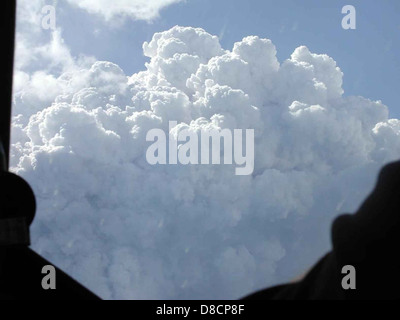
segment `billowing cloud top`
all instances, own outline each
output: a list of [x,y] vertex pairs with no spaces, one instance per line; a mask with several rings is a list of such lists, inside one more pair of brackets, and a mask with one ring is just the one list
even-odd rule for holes
[[[400,156],[400,121],[388,118],[388,110],[383,104],[360,97],[344,97],[342,87],[343,74],[333,59],[326,55],[312,53],[304,46],[296,49],[289,59],[280,64],[276,57],[276,48],[270,40],[252,36],[236,43],[231,51],[222,49],[217,37],[197,28],[174,27],[170,30],[155,34],[150,42],[143,45],[144,53],[150,60],[145,70],[128,77],[115,63],[98,61],[88,68],[76,68],[56,78],[36,73],[34,82],[21,87],[15,94],[12,158],[13,170],[26,178],[34,187],[39,203],[38,215],[33,228],[34,248],[70,273],[104,298],[211,298],[237,298],[253,290],[295,277],[329,247],[329,221],[339,212],[355,209],[372,186],[378,167]],[[235,166],[182,166],[150,166],[145,160],[147,131],[154,128],[168,129],[170,119],[196,132],[211,128],[255,129],[255,170],[252,176],[235,176]]]

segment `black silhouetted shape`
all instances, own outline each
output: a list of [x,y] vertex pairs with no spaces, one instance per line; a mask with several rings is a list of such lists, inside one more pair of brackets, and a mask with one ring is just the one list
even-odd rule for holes
[[56,290],[44,290],[42,287],[42,279],[47,275],[42,273],[43,267],[52,264],[37,254],[27,246],[30,245],[29,232],[29,227],[33,220],[35,214],[36,204],[33,192],[28,184],[21,178],[9,172],[0,172],[0,300],[50,300],[77,299],[94,300],[99,298],[97,297],[59,269],[56,269]]
[[34,195],[28,184],[21,178],[8,172],[10,136],[11,103],[12,89],[14,47],[16,0],[3,1],[0,19],[0,28],[2,43],[3,68],[0,76],[0,213],[0,299],[20,300],[24,299],[28,300],[37,299],[49,300],[68,299],[83,299],[94,300],[99,298],[60,270],[56,268],[56,290],[43,290],[41,283],[44,276],[42,272],[43,267],[51,264],[29,248],[29,227],[34,217],[36,206]]
[[[272,300],[287,299],[400,299],[400,259],[398,258],[400,241],[400,161],[387,166],[381,171],[376,188],[355,215],[343,215],[336,219],[332,228],[333,249],[314,267],[302,281],[267,289],[246,297],[245,299],[268,299]],[[3,39],[4,69],[0,74],[0,144],[4,151],[0,167],[4,167],[0,177],[0,182],[6,190],[0,188],[0,222],[10,235],[10,241],[18,244],[8,244],[5,236],[3,240],[4,245],[0,247],[0,299],[97,299],[99,298],[57,268],[57,290],[43,290],[41,283],[43,266],[51,264],[29,248],[29,225],[32,221],[35,208],[35,201],[30,188],[23,180],[7,172],[8,166],[14,43],[15,21],[15,0],[6,0],[2,7],[0,23],[1,39]],[[344,290],[341,285],[343,276],[341,270],[344,265],[353,265],[356,269],[356,290]],[[17,229],[7,228],[16,221]],[[18,228],[25,223],[27,228]]]
[[[381,171],[375,189],[354,215],[347,214],[338,217],[334,222],[332,228],[332,238],[333,248],[308,274],[302,281],[295,283],[279,286],[264,290],[249,296],[244,299],[267,299],[271,300],[294,299],[400,299],[400,293],[400,240],[400,162],[395,162],[384,167]],[[356,270],[356,290],[344,290],[341,283],[344,276],[341,272],[344,265],[353,265]]]

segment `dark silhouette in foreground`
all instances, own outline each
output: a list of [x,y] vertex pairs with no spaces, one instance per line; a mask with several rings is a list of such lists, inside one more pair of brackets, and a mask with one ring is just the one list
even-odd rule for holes
[[[354,215],[347,214],[338,217],[334,222],[332,228],[332,239],[333,247],[332,251],[319,261],[307,275],[304,279],[296,283],[283,285],[264,290],[246,297],[245,300],[254,299],[284,300],[299,299],[399,299],[400,293],[398,289],[400,285],[400,229],[400,161],[387,165],[382,169],[375,189]],[[356,289],[342,289],[342,279],[347,275],[342,273],[342,268],[347,265],[354,266],[356,271]]]
[[[251,295],[244,299],[398,299],[400,295],[400,259],[396,256],[399,252],[400,218],[400,161],[386,166],[381,172],[377,186],[355,215],[344,215],[336,219],[332,228],[333,250],[322,259],[308,274],[302,281],[272,288]],[[15,24],[15,0],[9,0],[4,2],[0,23],[1,37],[4,41],[4,70],[0,74],[0,98],[2,103],[0,107],[0,250],[0,299],[97,299],[99,298],[57,268],[57,290],[44,290],[41,285],[43,267],[51,264],[30,249],[29,227],[33,220],[36,207],[34,195],[28,184],[18,177],[8,172],[13,59]],[[356,272],[356,290],[344,290],[342,286],[342,268],[347,265],[355,266]]]
[[57,278],[57,290],[43,290],[41,283],[44,276],[42,272],[43,267],[51,264],[29,248],[30,241],[29,232],[29,227],[33,220],[36,208],[35,198],[29,185],[21,178],[8,172],[10,137],[11,102],[12,92],[16,4],[16,0],[6,0],[2,5],[0,24],[1,37],[3,44],[2,48],[4,67],[0,75],[0,204],[0,299],[14,300],[29,299],[53,300],[66,299],[99,299],[97,297],[63,272],[56,268]]

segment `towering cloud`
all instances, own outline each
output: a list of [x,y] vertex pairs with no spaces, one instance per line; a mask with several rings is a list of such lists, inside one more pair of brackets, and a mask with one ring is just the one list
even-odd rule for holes
[[[344,97],[342,87],[343,74],[333,59],[326,55],[312,53],[305,47],[298,47],[289,59],[281,63],[276,59],[276,49],[271,41],[252,36],[244,38],[229,51],[221,48],[218,38],[201,29],[176,27],[156,34],[150,42],[143,45],[144,54],[151,59],[143,71],[128,77],[116,64],[98,61],[88,68],[74,68],[58,77],[36,76],[44,91],[22,86],[15,92],[12,157],[13,170],[24,177],[32,184],[38,199],[38,214],[32,230],[35,249],[68,272],[104,298],[211,298],[236,298],[257,289],[296,277],[329,248],[329,223],[338,213],[355,210],[372,186],[379,167],[400,156],[400,120],[388,118],[388,110],[382,103],[359,97]],[[235,176],[235,165],[149,165],[146,161],[146,133],[153,128],[168,130],[169,121],[178,121],[178,125],[198,133],[210,129],[255,129],[255,169],[252,176]],[[44,103],[39,94],[49,94],[51,101]]]

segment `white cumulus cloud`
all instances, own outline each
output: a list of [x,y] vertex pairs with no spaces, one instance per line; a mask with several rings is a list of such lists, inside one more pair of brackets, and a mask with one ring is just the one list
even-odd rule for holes
[[[87,67],[72,68],[58,76],[36,73],[30,86],[23,86],[16,92],[13,122],[12,169],[26,178],[34,188],[40,206],[32,230],[34,248],[104,298],[153,299],[237,298],[257,289],[296,277],[329,248],[329,222],[337,213],[354,210],[372,187],[378,168],[400,156],[400,120],[388,118],[388,108],[381,103],[361,97],[344,97],[342,87],[343,73],[330,56],[310,52],[305,46],[297,48],[289,59],[279,63],[276,57],[276,48],[270,40],[253,36],[244,38],[230,50],[222,49],[218,39],[199,28],[175,27],[167,31],[155,34],[150,42],[143,45],[144,54],[150,58],[143,71],[129,76],[114,63],[98,61]],[[146,161],[146,133],[153,128],[168,130],[168,121],[175,121],[197,133],[210,129],[255,129],[255,170],[252,176],[235,176],[235,165],[151,166]],[[40,90],[40,83],[48,83],[47,92]]]
[[115,0],[111,1],[105,0],[67,0],[72,4],[84,9],[90,13],[99,15],[107,21],[114,19],[126,18],[128,17],[137,20],[143,20],[150,21],[159,17],[160,10],[174,4],[184,0]]

